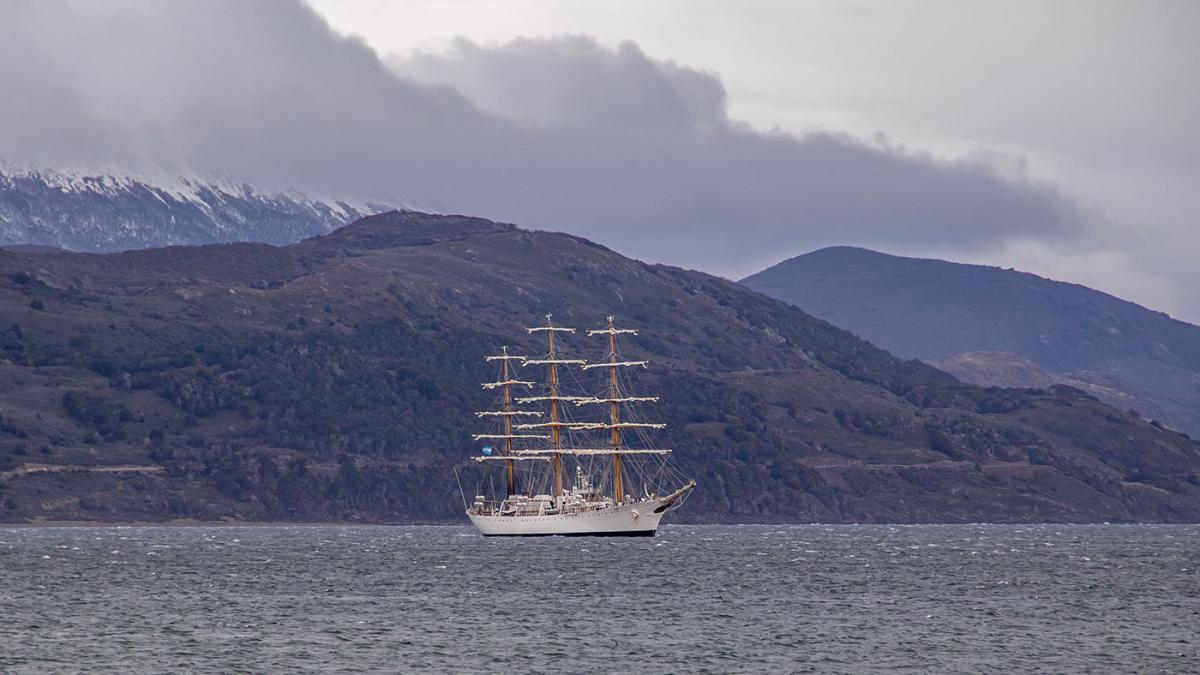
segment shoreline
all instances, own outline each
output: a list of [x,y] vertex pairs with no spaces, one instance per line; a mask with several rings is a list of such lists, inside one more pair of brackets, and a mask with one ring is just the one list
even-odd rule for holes
[[[227,527],[247,528],[264,527],[293,527],[316,528],[339,527],[378,527],[382,528],[413,527],[472,527],[469,522],[456,523],[444,522],[372,523],[314,521],[306,522],[284,521],[203,521],[182,519],[175,521],[71,521],[0,522],[0,529],[73,528],[146,528],[151,527],[174,528]],[[686,526],[814,527],[926,527],[981,526],[1025,527],[1034,526],[1060,526],[1064,527],[1097,526],[1121,527],[1130,526],[1183,526],[1200,525],[1198,521],[1160,522],[1122,522],[1100,521],[1070,522],[1053,521],[1019,522],[997,522],[982,521],[978,522],[809,522],[709,522],[665,523],[663,527]]]
[[0,529],[15,528],[42,528],[127,527],[294,527],[342,527],[355,526],[378,527],[470,527],[469,521],[461,524],[447,523],[375,523],[329,522],[318,521],[308,522],[282,521],[202,521],[190,520],[168,521],[47,521],[0,523]]

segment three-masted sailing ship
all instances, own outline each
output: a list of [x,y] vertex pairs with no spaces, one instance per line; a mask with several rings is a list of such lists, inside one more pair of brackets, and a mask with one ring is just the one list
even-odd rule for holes
[[[474,460],[498,464],[503,470],[504,497],[477,495],[466,514],[484,536],[653,536],[664,514],[682,504],[697,483],[683,479],[666,461],[671,450],[654,446],[650,434],[666,425],[640,419],[640,407],[657,402],[657,397],[630,394],[623,371],[647,367],[646,360],[624,360],[618,349],[618,336],[638,334],[636,329],[616,328],[610,315],[605,328],[587,331],[587,336],[605,338],[608,354],[597,362],[562,357],[555,335],[574,334],[576,329],[554,325],[547,314],[545,325],[526,329],[531,334],[545,334],[549,353],[534,358],[510,354],[506,346],[499,355],[485,356],[486,361],[499,363],[499,379],[483,384],[484,389],[499,391],[499,409],[476,413],[479,418],[495,421],[493,432],[474,435],[474,440],[489,443]],[[522,370],[545,367],[544,383],[516,376],[518,366]],[[591,395],[580,380],[599,371],[604,376]],[[600,411],[589,419],[588,410]]]

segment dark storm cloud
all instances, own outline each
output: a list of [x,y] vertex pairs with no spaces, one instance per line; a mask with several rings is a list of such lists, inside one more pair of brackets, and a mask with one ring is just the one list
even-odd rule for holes
[[289,187],[348,197],[385,197],[444,211],[465,212],[588,236],[637,256],[737,275],[768,260],[826,243],[930,245],[967,249],[1020,237],[1053,238],[1072,233],[1077,220],[1072,206],[1052,189],[1000,174],[984,162],[946,161],[832,134],[799,136],[754,131],[727,118],[724,89],[716,76],[647,57],[632,43],[609,50],[582,36],[521,41],[490,49],[461,41],[448,56],[421,55],[386,66],[360,41],[338,37],[308,8],[294,2],[19,2],[0,4],[0,155],[12,162],[136,167],[232,176],[270,187]]

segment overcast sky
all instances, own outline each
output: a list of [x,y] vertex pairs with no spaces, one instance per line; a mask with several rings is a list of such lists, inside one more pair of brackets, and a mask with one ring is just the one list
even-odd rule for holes
[[442,211],[464,212],[591,237],[628,254],[738,278],[791,255],[832,244],[857,244],[895,252],[1011,266],[1096,287],[1193,321],[1200,320],[1200,268],[1192,260],[1200,245],[1194,206],[1200,175],[1199,2],[888,3],[547,1],[420,0],[400,3],[362,0],[263,1],[77,2],[6,0],[0,10],[0,157],[9,163],[118,167],[228,175],[270,187],[293,187],[332,196],[390,198]]

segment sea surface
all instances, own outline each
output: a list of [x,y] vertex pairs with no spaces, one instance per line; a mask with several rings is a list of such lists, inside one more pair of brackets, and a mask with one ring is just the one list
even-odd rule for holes
[[667,525],[654,539],[483,539],[466,527],[262,526],[0,528],[0,673],[353,672],[858,672],[892,670],[931,672],[1200,672],[1200,526],[679,526]]

